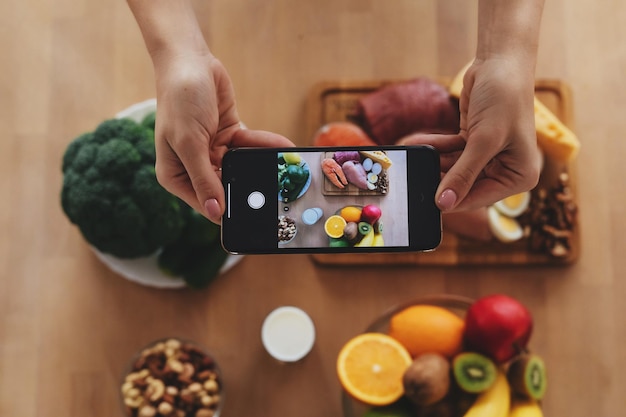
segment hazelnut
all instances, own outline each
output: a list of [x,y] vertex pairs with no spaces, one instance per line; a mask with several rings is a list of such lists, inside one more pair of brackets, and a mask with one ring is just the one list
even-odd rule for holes
[[174,409],[172,405],[166,402],[161,402],[158,407],[158,413],[162,415],[166,416],[170,414],[174,411]]
[[219,387],[216,380],[212,379],[210,379],[205,381],[203,386],[205,390],[209,393],[213,393],[217,392]]
[[201,397],[200,401],[202,405],[206,407],[210,407],[213,403],[213,399],[212,397],[208,395],[205,395]]
[[205,409],[198,409],[200,410],[196,411],[195,417],[212,417],[214,416],[214,412],[213,410]]
[[156,414],[156,410],[153,406],[147,405],[141,408],[139,412],[139,417],[154,417]]
[[189,391],[194,394],[198,394],[202,389],[202,385],[200,383],[196,382],[191,384],[188,386]]

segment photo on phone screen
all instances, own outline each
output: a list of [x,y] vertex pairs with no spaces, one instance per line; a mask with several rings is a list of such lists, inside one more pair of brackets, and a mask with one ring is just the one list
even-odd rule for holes
[[237,149],[226,154],[223,165],[223,177],[227,203],[222,225],[223,244],[228,251],[236,253],[339,252],[421,251],[434,249],[441,241],[441,215],[434,203],[434,194],[439,181],[439,162],[437,153],[430,147],[356,148]]

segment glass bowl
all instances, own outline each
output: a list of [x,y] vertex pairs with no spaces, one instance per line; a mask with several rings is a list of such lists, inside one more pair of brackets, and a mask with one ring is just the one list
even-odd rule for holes
[[[298,229],[296,220],[290,216],[284,215],[280,215],[278,218],[278,230],[279,236],[278,245],[285,245],[291,242],[296,237]],[[289,237],[285,236],[284,238],[280,238],[282,233],[287,233],[285,227],[293,227],[293,234]]]
[[176,337],[169,337],[156,340],[141,349],[132,357],[123,373],[119,388],[123,416],[128,417],[155,416],[198,417],[219,417],[224,403],[224,388],[222,375],[217,363],[209,351],[198,343]]
[[[431,305],[445,308],[462,317],[473,302],[471,298],[461,296],[449,295],[434,295],[430,296],[426,296],[416,299],[394,306],[375,319],[364,331],[365,333],[372,332],[387,333],[390,320],[393,315],[409,307],[416,305]],[[361,417],[372,407],[354,399],[343,389],[341,394],[343,414],[344,417]]]

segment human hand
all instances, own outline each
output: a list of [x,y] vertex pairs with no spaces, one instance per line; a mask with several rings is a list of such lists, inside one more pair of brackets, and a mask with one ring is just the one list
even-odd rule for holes
[[221,181],[221,161],[228,148],[253,146],[268,147],[294,146],[292,142],[280,135],[269,132],[243,129],[237,111],[233,87],[229,75],[220,61],[207,52],[203,54],[189,54],[155,60],[155,70],[157,86],[157,111],[155,136],[156,150],[156,173],[158,181],[165,189],[174,194],[218,225],[224,210],[224,191]]
[[534,121],[534,80],[532,73],[515,61],[495,58],[475,61],[465,74],[464,85],[460,100],[460,133],[455,135],[417,134],[402,139],[402,144],[430,144],[440,151],[442,178],[436,194],[437,204],[442,211],[454,211],[469,210],[487,206],[508,196],[531,189],[537,184],[541,167],[541,155],[537,145]]

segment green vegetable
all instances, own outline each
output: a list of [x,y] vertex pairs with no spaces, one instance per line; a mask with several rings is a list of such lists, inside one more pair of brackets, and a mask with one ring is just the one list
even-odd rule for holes
[[286,173],[293,183],[300,184],[305,182],[308,178],[308,170],[303,169],[301,166],[295,165],[288,165]]
[[295,165],[286,165],[278,164],[279,174],[279,179],[278,184],[281,196],[284,202],[289,202],[296,199],[304,187],[308,179],[310,174],[309,170],[301,166]]
[[145,116],[141,121],[141,125],[150,129],[154,132],[155,130],[156,116],[156,112],[151,112]]
[[61,194],[62,207],[69,220],[78,226],[85,239],[100,251],[122,258],[132,258],[150,255],[162,247],[176,240],[182,232],[185,220],[179,200],[160,186],[157,181],[154,168],[155,160],[154,135],[151,130],[129,119],[111,119],[103,122],[93,131],[79,136],[68,145],[62,161],[63,183]]
[[189,208],[188,220],[182,233],[176,241],[164,247],[158,258],[159,267],[168,274],[182,277],[191,288],[202,288],[207,286],[218,274],[228,254],[221,246],[219,237],[220,227],[213,223],[200,214]]
[[333,248],[346,247],[351,247],[350,243],[346,240],[342,238],[330,238],[329,245],[329,247]]

